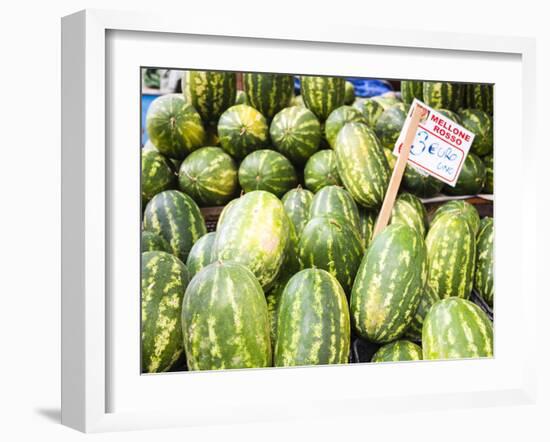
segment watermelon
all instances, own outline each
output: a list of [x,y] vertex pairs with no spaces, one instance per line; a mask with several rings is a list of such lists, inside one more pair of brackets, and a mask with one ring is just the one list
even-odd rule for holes
[[377,208],[382,204],[390,178],[390,170],[382,148],[374,132],[365,125],[360,123],[347,123],[339,132],[334,149],[336,154],[338,172],[345,186],[357,203],[367,208]]
[[490,115],[493,115],[493,85],[487,84],[467,84],[465,87],[465,108],[476,109],[480,110]]
[[493,218],[486,217],[481,220],[481,226],[477,236],[476,245],[476,265],[474,279],[474,286],[476,290],[489,305],[493,306],[494,292],[494,225]]
[[402,180],[403,187],[411,193],[422,198],[430,198],[440,193],[444,186],[444,183],[436,178],[419,171],[414,166],[407,164],[403,177],[403,182]]
[[[146,152],[153,150],[158,152],[158,150],[153,144],[149,138],[142,148],[142,155]],[[173,170],[177,172],[177,169],[178,171],[182,160],[174,159],[175,158],[164,157],[169,161],[172,166]]]
[[493,357],[493,328],[490,321],[482,310],[477,305],[467,300],[454,297],[442,300],[434,304],[425,318],[422,333],[423,358],[427,360],[441,359]]
[[349,122],[356,122],[366,124],[368,123],[365,118],[359,110],[351,106],[341,106],[330,113],[325,123],[325,135],[330,147],[334,148],[338,133],[345,124]]
[[301,76],[301,94],[303,98],[305,106],[313,112],[321,121],[325,120],[333,110],[343,105],[345,100],[345,82],[344,78],[332,77]]
[[290,220],[293,224],[297,235],[299,237],[303,229],[309,218],[310,207],[314,196],[312,192],[299,186],[297,188],[289,190],[282,198],[282,201],[286,212]]
[[408,328],[405,334],[407,338],[418,342],[422,340],[422,329],[425,316],[433,304],[440,300],[438,293],[427,284],[422,291],[418,307]]
[[357,99],[353,106],[360,110],[365,118],[367,124],[373,131],[379,118],[384,111],[384,107],[379,103],[373,99],[369,98],[365,99],[358,100]]
[[190,196],[201,206],[213,206],[224,205],[229,201],[237,194],[239,187],[237,172],[237,167],[233,158],[222,149],[218,147],[204,147],[195,151],[182,161],[179,171],[179,188]]
[[456,111],[462,106],[464,94],[464,88],[462,84],[449,82],[423,82],[423,90],[422,94],[424,103],[430,107],[437,109],[447,109],[452,111]]
[[185,158],[191,152],[202,146],[205,138],[205,132],[199,113],[179,94],[168,94],[157,98],[152,102],[147,112],[146,121],[146,127],[147,133],[151,141],[160,153],[170,158],[181,159]]
[[271,193],[264,191],[252,191],[235,200],[230,209],[223,217],[223,221],[219,223],[214,247],[216,258],[225,261],[234,261],[248,267],[254,274],[264,289],[273,283],[279,274],[288,245],[289,237],[288,233],[290,224],[281,201]]
[[386,109],[380,116],[377,121],[375,128],[375,132],[379,139],[383,147],[393,150],[396,142],[401,132],[401,130],[407,116],[404,106],[397,104]]
[[405,340],[398,340],[382,346],[377,351],[372,357],[371,362],[379,363],[380,362],[384,362],[407,361],[422,360],[422,348],[415,343]]
[[247,95],[245,91],[241,90],[237,90],[235,102],[234,104],[244,104],[249,105],[249,103]]
[[377,213],[363,208],[359,208],[359,219],[360,221],[359,232],[362,239],[365,250],[367,249],[371,241],[372,235],[377,218],[378,214]]
[[142,206],[145,206],[150,199],[155,195],[165,190],[171,189],[175,186],[176,176],[174,172],[173,167],[169,160],[156,150],[150,149],[142,151],[141,162],[141,196]]
[[452,121],[459,125],[462,125],[462,122],[458,114],[452,111],[445,109],[438,109],[437,112],[438,112]]
[[156,251],[162,251],[170,253],[171,249],[169,243],[161,236],[151,231],[143,230],[141,233],[141,252]]
[[482,158],[482,159],[485,165],[486,171],[486,180],[485,185],[483,191],[493,195],[494,190],[493,185],[493,155],[488,155]]
[[280,272],[281,277],[283,274],[292,275],[303,269],[302,265],[299,258],[298,249],[299,237],[292,221],[289,216],[285,212],[288,222],[288,239],[287,246],[284,252],[284,257]]
[[171,250],[182,262],[186,261],[190,250],[194,243],[202,236],[207,233],[205,222],[199,208],[192,198],[182,192],[174,190],[170,190],[159,193],[147,204],[144,214],[143,221],[144,228],[160,235],[169,243]]
[[411,227],[412,227],[423,239],[426,233],[427,221],[427,213],[425,207],[419,199],[410,193],[400,193],[396,199],[392,210],[390,223],[403,223]]
[[227,152],[235,158],[240,160],[253,151],[266,147],[268,143],[268,126],[266,121],[262,114],[252,107],[244,104],[232,106],[223,113],[219,119],[217,128],[221,146]]
[[305,163],[309,157],[315,153],[319,147],[321,136],[321,127],[317,118],[314,114],[305,107],[293,106],[284,109],[275,115],[270,127],[270,134],[272,142],[275,148],[297,165],[301,165]]
[[348,191],[339,186],[326,186],[317,192],[314,196],[310,206],[309,219],[319,216],[330,215],[341,217],[348,221],[354,229],[355,228],[359,233],[360,225],[358,207]]
[[305,107],[304,101],[302,95],[296,95],[291,101],[291,106],[294,106]]
[[442,216],[448,213],[452,213],[456,215],[461,215],[465,217],[469,224],[475,236],[480,228],[480,218],[477,209],[471,204],[464,200],[452,200],[454,201],[449,201],[438,207],[433,216],[431,224],[433,224]]
[[423,81],[407,80],[402,80],[401,83],[401,94],[403,102],[407,105],[411,104],[415,98],[421,101],[423,100]]
[[290,161],[281,154],[275,151],[266,149],[262,149],[254,152],[245,157],[239,168],[238,175],[239,182],[242,188],[246,193],[255,190],[264,190],[272,193],[280,197],[286,192],[295,186],[298,181],[295,169]]
[[305,165],[304,172],[304,178],[306,187],[315,193],[324,187],[334,185],[341,186],[342,182],[339,175],[336,163],[336,157],[334,151],[329,149],[324,149],[312,155]]
[[428,283],[441,299],[454,296],[466,299],[471,294],[474,272],[476,251],[475,236],[466,217],[451,212],[440,216],[431,225],[426,238],[426,245],[428,253],[428,264],[429,270]]
[[299,259],[303,268],[319,268],[327,271],[337,279],[346,293],[350,291],[364,252],[363,242],[357,230],[345,218],[329,215],[312,217],[305,226],[299,240],[298,247]]
[[183,355],[183,345],[181,323],[181,309],[183,295],[189,281],[189,276],[185,265],[176,257],[168,253],[159,251],[142,252],[141,262],[141,371],[145,373],[165,372],[175,366],[181,359]]
[[186,265],[191,279],[203,268],[215,261],[213,253],[213,248],[216,237],[216,232],[209,232],[198,239],[191,249],[187,258]]
[[394,168],[397,161],[397,157],[394,155],[392,150],[388,148],[383,148],[384,153],[390,169],[392,172]]
[[491,154],[493,150],[493,120],[491,116],[481,110],[473,109],[464,109],[459,111],[459,116],[462,122],[462,126],[475,134],[474,140],[469,151],[480,156]]
[[392,91],[376,96],[372,98],[372,100],[380,104],[383,108],[385,110],[397,104],[404,104],[400,98]]
[[355,100],[355,89],[353,83],[350,81],[345,81],[345,93],[344,104],[349,105],[351,105]]
[[206,124],[205,127],[205,135],[204,146],[216,147],[220,147],[220,142],[217,130],[217,125],[210,122],[210,123]]
[[256,109],[265,117],[267,121],[271,121],[275,114],[289,105],[294,95],[294,81],[292,75],[276,74],[252,73],[243,73],[243,85],[248,98],[248,104]]
[[345,294],[337,280],[327,272],[321,269],[305,269],[293,276],[286,285],[281,297],[278,310],[277,335],[274,356],[274,366],[283,366],[314,365],[329,364],[345,364],[348,360],[350,340],[350,324],[349,311]]
[[475,195],[481,192],[485,184],[486,178],[486,168],[482,160],[478,156],[473,153],[469,153],[465,160],[457,181],[454,187],[447,185],[444,188],[444,193],[451,195]]
[[236,99],[236,73],[224,71],[186,71],[184,80],[185,96],[198,112],[204,122],[216,122],[224,111],[234,104]]
[[282,294],[289,280],[292,275],[284,274],[279,277],[270,290],[266,295],[266,299],[270,326],[270,333],[272,349],[274,349],[276,341],[277,335],[278,310]]
[[223,262],[217,261],[203,268],[190,282],[184,294],[181,317],[182,321],[183,339],[189,370],[208,370],[267,367],[272,364],[272,352],[270,338],[270,329],[266,299],[260,285],[252,273],[244,266],[235,262]]
[[407,225],[398,223],[387,226],[373,239],[362,260],[351,293],[350,306],[354,328],[358,335],[373,342],[386,343],[399,338],[406,330],[412,320],[420,300],[422,289],[425,285],[427,273],[426,256],[426,247],[423,240],[416,231]]

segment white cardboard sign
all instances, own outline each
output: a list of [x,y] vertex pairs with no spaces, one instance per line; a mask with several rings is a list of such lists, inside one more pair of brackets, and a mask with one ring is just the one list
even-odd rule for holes
[[393,150],[394,155],[398,156],[415,104],[427,109],[427,115],[421,119],[414,141],[411,147],[408,163],[421,173],[430,175],[454,187],[471,146],[475,135],[466,129],[420,101],[415,99],[411,105],[407,118]]

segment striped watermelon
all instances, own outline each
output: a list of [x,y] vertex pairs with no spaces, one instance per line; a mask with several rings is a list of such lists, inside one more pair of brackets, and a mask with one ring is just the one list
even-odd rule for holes
[[145,206],[150,199],[155,195],[160,192],[174,188],[176,179],[174,168],[170,161],[156,150],[150,149],[142,151],[141,162],[141,196],[142,206]]
[[473,109],[464,109],[459,111],[459,116],[464,127],[476,135],[472,144],[470,152],[474,153],[480,156],[491,154],[493,150],[493,120],[491,116],[481,110]]
[[403,223],[411,227],[412,227],[423,239],[426,233],[427,221],[427,213],[425,207],[419,199],[410,193],[401,193],[397,197],[392,210],[390,223]]
[[410,105],[415,98],[421,101],[423,100],[423,81],[407,80],[402,80],[400,89],[403,101],[406,105]]
[[493,155],[488,155],[482,158],[486,168],[486,180],[485,185],[483,190],[489,194],[493,194],[494,190],[493,185]]
[[223,113],[219,119],[217,128],[221,146],[227,152],[235,158],[240,160],[253,151],[266,147],[268,143],[268,126],[266,121],[262,114],[252,107],[247,105],[242,104],[232,106]]
[[292,75],[276,74],[252,73],[243,73],[243,85],[248,98],[248,104],[256,109],[269,121],[281,110],[289,105],[294,95],[294,81]]
[[244,104],[249,105],[249,103],[247,95],[245,91],[241,90],[237,90],[235,102],[234,104]]
[[157,98],[152,102],[147,112],[146,121],[146,127],[147,133],[151,141],[160,153],[170,158],[181,159],[185,158],[191,152],[202,146],[205,138],[205,132],[199,113],[179,94],[168,94]]
[[219,223],[215,244],[215,257],[224,261],[234,261],[248,267],[254,274],[262,286],[266,288],[275,281],[280,271],[288,244],[289,221],[281,201],[271,193],[263,191],[252,191],[237,199],[223,218],[223,222]]
[[233,158],[222,149],[217,147],[204,147],[195,151],[182,161],[179,171],[179,186],[181,190],[189,195],[201,206],[211,206],[224,205],[233,198],[237,194],[239,187],[237,172],[237,167]]
[[348,306],[345,294],[337,280],[327,272],[321,269],[305,269],[293,276],[288,282],[281,296],[278,312],[277,335],[274,356],[274,366],[285,366],[333,364],[345,364],[348,360],[350,340],[350,322]]
[[305,107],[304,101],[302,95],[296,95],[291,101],[291,106],[294,106]]
[[339,132],[335,146],[335,150],[339,175],[345,186],[357,203],[367,208],[377,208],[382,204],[390,178],[390,170],[382,148],[374,132],[362,123],[347,123]]
[[207,233],[205,222],[199,208],[192,198],[181,192],[174,190],[169,190],[160,193],[153,197],[146,207],[144,214],[143,222],[144,228],[160,235],[164,237],[170,245],[171,251],[180,259],[185,262],[192,246],[200,237]]
[[284,257],[280,272],[280,278],[283,274],[292,275],[303,269],[303,267],[300,261],[298,251],[299,237],[292,221],[289,216],[285,213],[287,217],[288,225],[288,239],[287,246],[284,252]]
[[299,237],[309,218],[310,207],[314,196],[312,192],[299,186],[298,187],[289,191],[281,198],[286,212],[289,218],[293,224],[297,235]]
[[304,107],[294,106],[284,109],[275,115],[270,127],[270,134],[272,142],[276,149],[288,158],[294,163],[300,165],[305,163],[309,157],[315,153],[319,147],[321,136],[321,127],[317,118],[311,111]]
[[272,364],[272,354],[268,313],[265,297],[261,287],[252,273],[243,265],[233,262],[218,262],[206,266],[192,279],[185,292],[182,308],[182,319],[183,339],[189,370],[209,370],[266,367]]
[[452,111],[456,111],[462,106],[464,94],[464,88],[462,84],[449,82],[423,82],[423,90],[422,94],[424,103],[429,106],[436,109],[447,109]]
[[427,275],[426,254],[426,247],[423,240],[414,229],[404,224],[390,224],[373,239],[362,260],[351,293],[350,306],[354,328],[360,336],[376,343],[387,343],[400,337],[406,330],[412,320],[418,306]]
[[203,145],[206,146],[214,147],[218,147],[220,146],[220,142],[217,130],[217,125],[210,122],[210,123],[206,124],[205,127],[205,139]]
[[379,139],[383,147],[393,150],[407,116],[406,110],[402,104],[397,104],[386,109],[378,119],[375,128],[375,132]]
[[343,105],[345,100],[345,82],[344,78],[332,77],[301,76],[301,94],[303,98],[305,106],[309,109],[323,122],[334,109]]
[[236,75],[234,72],[218,71],[186,71],[183,81],[185,89],[185,95],[187,99],[196,109],[204,122],[216,122],[224,111],[234,104],[236,99]]
[[[142,148],[142,155],[146,152],[153,150],[158,152],[158,150],[153,144],[149,138]],[[181,165],[181,160],[175,159],[173,158],[165,157],[170,163],[175,171],[179,170],[179,166]]]
[[[225,217],[232,209],[234,205],[239,199],[240,198],[236,198],[232,200],[225,206],[224,206],[218,218],[218,219],[216,227],[216,231],[219,230],[219,229],[222,224]],[[240,195],[244,194],[244,192]]]
[[359,208],[359,215],[360,225],[359,232],[363,241],[363,245],[366,251],[371,241],[374,228],[378,214],[375,212],[363,208]]
[[270,326],[270,333],[272,349],[275,349],[275,346],[277,334],[278,310],[282,294],[291,276],[293,276],[285,273],[280,276],[266,295],[266,299]]
[[455,215],[462,215],[468,222],[475,236],[480,228],[480,218],[477,209],[471,204],[464,200],[452,200],[454,201],[449,201],[439,207],[435,212],[431,222],[432,225],[441,217],[448,213],[451,213]]
[[216,237],[216,232],[209,232],[198,239],[191,249],[187,258],[186,265],[191,279],[203,268],[215,261],[213,253],[213,248]]
[[392,150],[388,148],[383,148],[384,153],[390,169],[392,172],[394,168],[397,161],[397,157],[393,154]]
[[373,131],[379,118],[384,111],[384,107],[379,103],[371,98],[356,100],[353,106],[360,110],[365,118],[367,124]]
[[493,115],[493,85],[487,84],[467,84],[465,87],[465,108],[476,109],[480,110],[490,115]]
[[310,219],[304,228],[299,240],[298,249],[300,263],[303,268],[319,268],[327,271],[337,279],[346,293],[350,291],[364,252],[363,242],[357,230],[351,225],[347,219],[330,214],[323,216],[316,216]]
[[375,96],[371,100],[375,101],[381,105],[384,109],[385,110],[397,104],[404,104],[400,98],[399,98],[395,92],[391,91],[381,95]]
[[452,111],[445,109],[438,109],[437,112],[438,112],[457,124],[462,125],[462,123],[461,119],[458,114]]
[[339,186],[326,186],[317,192],[313,198],[310,206],[309,219],[320,216],[329,215],[341,217],[348,221],[358,232],[360,229],[360,224],[358,207],[348,191]]
[[254,152],[245,157],[239,168],[238,175],[239,182],[242,188],[246,192],[250,192],[254,190],[264,190],[272,193],[280,197],[289,190],[297,185],[298,180],[295,169],[290,161],[281,154],[275,151],[266,149],[262,149]]
[[493,328],[491,322],[480,308],[470,301],[454,297],[438,301],[432,306],[425,319],[422,332],[423,359],[445,359],[493,357]]
[[143,230],[141,233],[141,252],[156,251],[162,251],[166,252],[171,253],[171,249],[169,243],[161,236],[151,231]]
[[170,370],[183,357],[183,345],[181,323],[181,309],[183,295],[189,281],[188,271],[183,263],[176,257],[168,253],[159,251],[142,252],[141,264],[141,371],[145,373],[155,373]]
[[473,153],[469,153],[465,160],[457,181],[454,188],[446,184],[444,188],[444,193],[451,195],[475,195],[481,192],[485,184],[486,178],[486,168],[482,160],[478,156]]
[[355,94],[355,88],[353,83],[349,81],[345,81],[345,93],[344,104],[349,105],[351,105],[355,100],[356,95]]
[[422,198],[430,198],[440,193],[444,186],[443,182],[429,175],[426,175],[422,173],[414,167],[407,163],[403,177],[403,186],[411,193]]
[[426,238],[426,243],[428,254],[428,265],[429,269],[428,284],[436,291],[440,298],[454,297],[467,298],[471,294],[474,272],[476,251],[475,236],[466,218],[455,213],[448,213],[439,217],[431,225]]
[[422,360],[422,348],[415,343],[405,340],[398,340],[382,346],[372,357],[371,362],[379,363],[380,362],[386,362],[407,361]]
[[477,236],[476,245],[476,266],[474,278],[474,286],[477,291],[488,304],[492,306],[494,297],[494,225],[493,218],[485,217],[481,222],[481,226]]
[[334,185],[341,186],[342,182],[339,175],[336,162],[336,156],[333,150],[329,149],[324,149],[312,155],[307,162],[304,169],[304,178],[306,187],[315,193],[324,187]]
[[368,123],[365,118],[359,110],[351,106],[340,106],[330,113],[325,123],[325,135],[330,147],[334,148],[338,133],[345,124],[351,122],[356,122],[366,124]]
[[440,300],[438,293],[427,284],[422,291],[419,304],[411,322],[405,334],[407,338],[418,342],[422,340],[422,329],[425,317],[433,304]]

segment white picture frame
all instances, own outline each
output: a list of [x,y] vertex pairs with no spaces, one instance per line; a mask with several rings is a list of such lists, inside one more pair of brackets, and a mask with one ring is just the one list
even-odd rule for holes
[[[323,416],[367,414],[374,411],[399,411],[533,403],[535,395],[534,322],[529,312],[535,308],[537,291],[534,267],[530,267],[527,257],[536,255],[536,233],[528,228],[528,220],[536,217],[536,189],[527,189],[505,179],[519,160],[526,170],[532,167],[535,156],[533,105],[535,101],[535,48],[533,39],[429,32],[379,30],[365,26],[316,26],[304,24],[299,28],[281,28],[274,24],[213,22],[212,17],[196,17],[188,22],[166,15],[87,10],[62,18],[62,423],[85,432],[212,424]],[[136,316],[127,320],[134,336],[120,331],[120,306],[134,295],[139,303],[139,263],[119,247],[123,245],[139,256],[138,238],[125,233],[122,217],[134,217],[139,203],[139,191],[124,204],[117,204],[126,185],[131,187],[140,173],[133,158],[132,167],[120,167],[120,158],[139,137],[138,131],[122,140],[116,129],[108,130],[113,119],[133,130],[139,119],[139,84],[130,79],[124,88],[112,88],[118,73],[111,66],[149,66],[221,68],[239,70],[285,69],[281,49],[293,50],[293,72],[346,75],[361,72],[344,64],[307,60],[307,52],[338,54],[366,51],[385,59],[384,73],[400,73],[392,78],[425,79],[426,67],[416,62],[430,60],[429,79],[454,79],[491,82],[498,77],[495,90],[495,180],[498,195],[496,202],[496,286],[495,359],[482,360],[425,362],[420,363],[311,367],[139,376],[139,361],[124,362],[126,353],[119,350],[121,341],[135,348],[140,344]],[[245,61],[222,55],[206,67],[195,49],[186,54],[185,65],[173,65],[166,45],[198,45],[203,52],[223,49],[258,55]],[[135,92],[136,115],[121,116],[117,106],[129,98]],[[477,63],[485,68],[473,71],[447,63],[457,57],[465,63]],[[185,405],[169,398],[169,392],[180,387],[185,393]],[[508,349],[520,339],[513,333],[521,328],[522,351],[515,354]],[[122,256],[134,264],[127,269],[113,271]],[[508,69],[491,69],[489,59],[499,60]],[[140,52],[121,50],[139,39]],[[518,214],[521,227],[506,218],[513,211]],[[515,145],[514,158],[498,154]],[[517,242],[506,245],[511,231],[520,236]],[[144,53],[151,56],[144,64],[139,60]],[[263,51],[271,51],[273,58],[267,61]],[[506,88],[506,103],[498,87]],[[389,379],[397,380],[390,389]],[[160,406],[157,398],[167,399]],[[514,295],[513,304],[506,294]]]

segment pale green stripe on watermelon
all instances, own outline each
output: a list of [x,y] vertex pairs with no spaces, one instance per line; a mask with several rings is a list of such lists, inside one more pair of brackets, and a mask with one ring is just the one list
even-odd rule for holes
[[398,340],[380,347],[372,357],[371,362],[379,363],[382,362],[411,361],[418,360],[422,360],[422,348],[415,343],[405,340]]
[[462,84],[449,82],[423,82],[423,99],[424,103],[433,108],[438,109],[447,109],[452,111],[456,111],[462,107],[464,95],[464,87]]
[[359,211],[355,202],[347,190],[339,186],[326,186],[317,192],[314,196],[310,206],[309,219],[319,216],[328,215],[341,217],[348,221],[352,227],[359,232],[360,228]]
[[372,236],[378,213],[373,211],[362,208],[359,208],[359,212],[360,226],[359,232],[363,240],[363,245],[366,251],[371,241]]
[[284,273],[280,276],[266,295],[266,299],[270,325],[270,333],[272,348],[274,351],[277,337],[278,312],[280,301],[285,287],[292,275]]
[[175,186],[176,176],[173,167],[168,158],[164,157],[158,150],[149,149],[147,150],[142,150],[141,163],[141,187],[142,205],[145,206],[150,199],[155,195],[165,190],[171,189]]
[[324,149],[312,155],[307,162],[304,169],[304,178],[306,187],[315,193],[324,187],[334,185],[341,186],[342,182],[339,175],[336,162],[336,156],[333,150],[329,149]]
[[171,253],[171,248],[167,241],[160,235],[150,231],[144,230],[141,233],[141,252],[154,251],[162,251],[166,252]]
[[479,214],[474,205],[464,200],[452,200],[454,201],[449,201],[438,207],[433,216],[431,224],[434,224],[439,218],[448,213],[451,213],[457,215],[462,215],[468,222],[475,236],[479,230],[480,224],[480,219]]
[[291,189],[282,197],[281,201],[282,201],[286,212],[295,228],[295,232],[299,238],[303,229],[309,218],[310,207],[314,196],[312,192],[306,189],[301,188],[299,185],[296,189]]
[[371,98],[365,99],[358,99],[354,102],[353,106],[361,111],[364,117],[369,128],[374,129],[379,118],[384,111],[384,107],[379,103]]
[[401,96],[403,101],[406,105],[410,105],[415,98],[421,101],[423,100],[423,81],[407,80],[402,80],[400,86]]
[[403,223],[413,228],[422,237],[424,237],[426,233],[427,219],[427,215],[425,207],[419,199],[410,193],[402,193],[397,197],[392,210],[390,223]]
[[481,221],[481,226],[477,236],[476,249],[477,253],[476,262],[476,267],[474,281],[474,286],[477,291],[488,304],[492,306],[494,298],[494,225],[493,218],[487,217]]
[[366,118],[363,115],[359,110],[351,106],[340,106],[330,113],[325,123],[325,135],[328,142],[331,147],[334,148],[338,133],[345,124],[351,122],[355,122],[367,124]]
[[301,94],[303,98],[305,106],[309,109],[323,122],[335,108],[344,105],[345,95],[345,82],[344,78],[332,77],[301,76]]
[[214,251],[213,248],[216,236],[216,232],[209,232],[198,239],[191,249],[187,258],[186,265],[191,278],[205,267],[215,261]]
[[248,98],[248,104],[256,109],[269,121],[273,118],[275,114],[285,107],[289,106],[294,94],[294,81],[292,75],[276,74],[250,73],[243,73],[243,85]]

